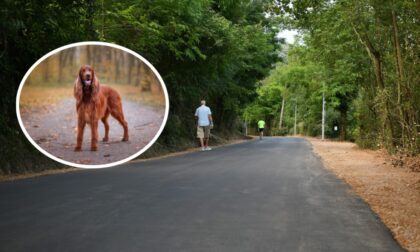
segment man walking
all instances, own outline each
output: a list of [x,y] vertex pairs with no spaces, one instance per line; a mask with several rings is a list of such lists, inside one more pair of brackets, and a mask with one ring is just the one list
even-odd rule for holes
[[201,100],[201,106],[196,109],[195,115],[197,122],[197,136],[200,140],[201,148],[202,151],[211,150],[211,149],[208,145],[210,133],[210,129],[213,128],[213,121],[210,108],[206,106],[206,102],[205,100]]
[[260,141],[262,139],[265,126],[265,121],[263,120],[259,120],[257,124],[258,124],[258,129],[260,137]]

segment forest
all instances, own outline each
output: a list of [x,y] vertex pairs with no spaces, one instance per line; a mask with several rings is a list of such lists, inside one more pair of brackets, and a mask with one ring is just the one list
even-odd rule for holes
[[195,144],[195,131],[194,112],[201,99],[205,99],[212,108],[216,124],[216,130],[223,134],[228,135],[235,130],[243,108],[255,98],[257,82],[267,76],[272,66],[278,59],[279,42],[276,36],[278,29],[274,23],[274,19],[266,15],[273,3],[266,1],[211,1],[207,0],[189,1],[152,0],[138,1],[51,1],[6,1],[1,14],[1,51],[0,66],[2,70],[1,81],[4,99],[0,100],[2,115],[0,120],[2,172],[7,174],[46,169],[59,166],[37,152],[23,136],[16,118],[15,105],[15,97],[19,83],[24,74],[35,61],[46,53],[56,48],[72,42],[99,40],[118,44],[134,50],[151,62],[160,73],[166,84],[170,97],[170,114],[165,130],[153,148],[172,151]]
[[313,136],[321,136],[323,96],[325,97],[325,136],[331,138],[354,141],[362,148],[384,148],[392,153],[409,154],[418,154],[420,149],[419,127],[420,95],[420,48],[418,42],[420,38],[420,1],[405,0],[393,1],[360,0],[353,1],[291,1],[278,1],[275,10],[284,26],[298,30],[299,35],[295,43],[287,47],[287,59],[276,66],[258,88],[258,98],[244,111],[244,117],[252,127],[262,117],[270,124],[270,134],[275,135],[297,134]]
[[35,84],[39,84],[46,87],[53,88],[59,86],[64,86],[71,91],[72,86],[80,67],[88,63],[93,66],[96,72],[100,74],[101,83],[124,85],[131,85],[139,88],[140,91],[157,93],[162,89],[159,81],[150,68],[144,63],[127,52],[104,46],[94,46],[88,45],[69,48],[53,55],[47,58],[33,70],[26,81],[26,85],[31,86]]
[[[419,152],[419,111],[420,101],[419,70],[420,0],[383,1],[373,0],[328,1],[252,0],[186,0],[99,1],[90,0],[5,1],[2,6],[0,52],[0,80],[3,97],[0,101],[0,142],[1,172],[5,174],[48,169],[60,166],[41,155],[24,137],[17,121],[15,107],[16,93],[23,75],[35,61],[51,50],[70,43],[84,41],[103,41],[119,44],[137,52],[151,62],[160,73],[167,87],[170,100],[170,114],[165,130],[152,148],[153,152],[178,150],[195,144],[194,119],[193,114],[201,99],[206,99],[213,112],[216,136],[227,137],[240,131],[244,120],[251,129],[259,118],[267,120],[272,135],[294,134],[296,120],[296,133],[314,136],[321,135],[322,95],[326,100],[326,136],[343,140],[353,140],[363,147],[373,148],[384,147],[388,150],[414,154]],[[299,30],[299,36],[294,44],[288,46],[277,34],[284,29]]]

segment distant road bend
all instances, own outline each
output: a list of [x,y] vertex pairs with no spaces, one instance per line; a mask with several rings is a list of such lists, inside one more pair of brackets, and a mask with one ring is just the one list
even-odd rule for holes
[[312,152],[310,144],[302,138],[266,138],[240,144],[222,147],[206,152],[197,152],[175,157],[136,163],[130,163],[114,168],[92,170],[0,183],[0,251],[403,251],[383,224],[362,200],[350,192],[350,188],[323,167],[320,161]]

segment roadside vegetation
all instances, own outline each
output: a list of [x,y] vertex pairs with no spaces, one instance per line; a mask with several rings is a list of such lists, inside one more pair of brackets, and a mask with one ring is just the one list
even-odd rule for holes
[[267,76],[274,63],[279,60],[280,43],[276,37],[278,26],[274,17],[266,14],[272,10],[272,1],[249,1],[203,0],[189,1],[185,0],[173,1],[164,0],[126,1],[79,1],[43,1],[39,2],[15,1],[6,1],[2,7],[1,24],[1,55],[0,59],[2,92],[0,126],[1,131],[0,138],[1,142],[0,155],[2,162],[1,173],[5,174],[38,171],[59,166],[41,155],[25,138],[19,127],[15,113],[15,99],[18,86],[25,73],[34,62],[49,51],[72,42],[97,40],[116,43],[134,50],[151,62],[161,74],[166,84],[170,98],[170,114],[165,130],[150,152],[155,153],[178,150],[195,144],[194,118],[193,114],[201,99],[206,99],[214,115],[216,126],[215,131],[217,136],[226,137],[236,134],[241,124],[240,116],[243,112],[243,108],[256,97],[256,83]]
[[327,137],[355,141],[359,146],[367,148],[385,148],[394,153],[418,154],[420,150],[419,126],[420,96],[420,66],[419,62],[420,16],[420,1],[405,0],[395,1],[355,0],[341,1],[294,1],[292,6],[289,1],[279,1],[274,10],[284,26],[301,31],[295,43],[288,48],[287,61],[278,64],[257,90],[258,98],[244,111],[244,116],[250,126],[254,126],[259,118],[264,118],[268,123],[272,135],[300,134],[312,136],[321,136],[322,98],[325,94],[326,106],[326,122],[325,133]]
[[[314,136],[321,135],[322,96],[326,101],[326,137],[354,141],[363,148],[385,148],[393,153],[414,155],[419,153],[420,70],[419,58],[420,18],[420,0],[379,1],[375,0],[301,1],[277,0],[239,1],[219,0],[173,1],[165,0],[125,1],[91,0],[30,2],[17,0],[5,2],[0,16],[1,28],[0,80],[2,91],[0,102],[0,155],[2,162],[0,170],[3,174],[42,170],[58,165],[43,157],[24,137],[19,127],[15,113],[15,99],[18,86],[24,74],[34,62],[47,52],[69,43],[96,40],[116,43],[134,50],[150,61],[162,75],[168,89],[170,101],[170,115],[164,132],[150,151],[150,155],[187,148],[195,144],[194,120],[193,113],[203,97],[212,109],[215,122],[215,135],[225,139],[240,132],[246,122],[249,134],[253,132],[259,119],[265,119],[270,135],[300,134]],[[276,35],[283,29],[299,30],[299,36],[294,44],[288,46]]]

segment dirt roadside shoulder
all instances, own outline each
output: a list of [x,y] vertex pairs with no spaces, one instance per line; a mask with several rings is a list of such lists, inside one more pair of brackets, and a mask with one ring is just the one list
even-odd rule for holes
[[371,208],[391,231],[398,242],[406,249],[410,251],[420,251],[420,172],[414,172],[406,167],[393,167],[391,156],[384,151],[361,150],[356,144],[345,142],[322,141],[314,138],[305,138],[312,143],[314,152],[320,156],[326,167],[352,187],[353,191],[369,204]]

